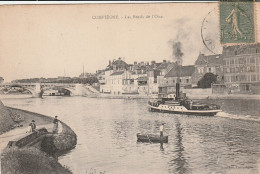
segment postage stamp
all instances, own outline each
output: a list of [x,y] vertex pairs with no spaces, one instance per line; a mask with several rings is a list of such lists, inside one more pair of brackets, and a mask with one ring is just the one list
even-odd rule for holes
[[238,44],[242,43],[247,44],[254,43],[256,42],[255,33],[256,33],[255,28],[254,4],[254,0],[245,0],[243,1],[228,1],[230,2],[221,1],[219,2],[219,6],[220,28],[220,40],[221,44]]

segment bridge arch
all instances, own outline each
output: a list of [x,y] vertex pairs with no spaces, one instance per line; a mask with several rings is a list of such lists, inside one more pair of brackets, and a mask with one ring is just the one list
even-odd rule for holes
[[59,87],[58,90],[62,92],[66,95],[70,95],[69,96],[73,95],[73,90],[69,88],[63,87]]
[[34,97],[41,97],[43,92],[42,90],[39,92],[37,92],[34,88],[26,87],[22,85],[17,84],[13,84],[8,87],[6,87],[6,89],[16,87],[14,88],[19,88],[23,89],[27,91],[29,91],[30,94]]

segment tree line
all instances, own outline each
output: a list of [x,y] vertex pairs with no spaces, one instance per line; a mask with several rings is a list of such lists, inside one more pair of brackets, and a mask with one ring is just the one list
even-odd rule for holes
[[76,77],[72,78],[68,77],[63,77],[65,78],[36,78],[24,79],[20,79],[12,81],[14,83],[73,83],[88,84],[92,85],[93,83],[97,83],[98,81],[99,80],[95,77],[91,77],[83,78]]

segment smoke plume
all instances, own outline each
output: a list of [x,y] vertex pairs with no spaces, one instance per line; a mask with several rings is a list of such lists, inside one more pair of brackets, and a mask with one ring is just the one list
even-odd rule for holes
[[170,40],[170,42],[169,42],[172,48],[172,57],[173,61],[177,62],[180,66],[181,65],[183,61],[182,58],[184,54],[182,51],[182,43],[179,41]]

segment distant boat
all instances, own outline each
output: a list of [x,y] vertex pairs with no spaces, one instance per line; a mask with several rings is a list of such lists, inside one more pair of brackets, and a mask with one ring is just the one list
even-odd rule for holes
[[158,143],[168,143],[168,136],[166,136],[160,137],[159,135],[147,134],[143,134],[137,133],[137,141],[139,142],[143,142]]

